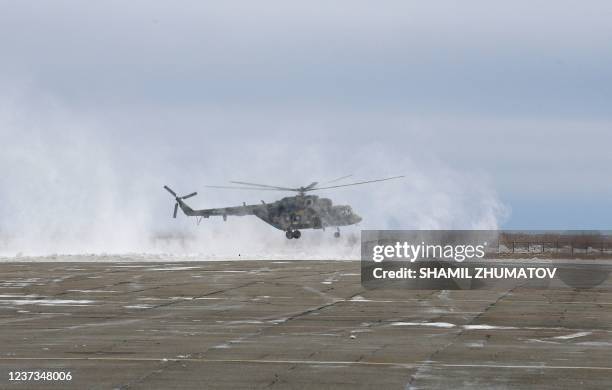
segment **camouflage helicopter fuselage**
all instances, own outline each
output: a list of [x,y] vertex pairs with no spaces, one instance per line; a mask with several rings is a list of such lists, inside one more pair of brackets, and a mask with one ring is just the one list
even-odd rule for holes
[[213,216],[221,216],[226,220],[228,216],[239,216],[254,215],[277,229],[285,231],[288,239],[301,237],[300,229],[324,229],[328,227],[336,227],[335,238],[340,236],[339,226],[355,225],[363,219],[353,212],[349,205],[334,205],[330,199],[307,194],[311,191],[318,191],[397,179],[404,176],[397,176],[380,179],[356,182],[347,184],[325,185],[338,182],[353,175],[348,175],[336,179],[319,186],[319,182],[313,182],[306,186],[298,187],[284,187],[238,181],[234,181],[230,183],[242,185],[240,187],[232,186],[205,186],[211,188],[219,188],[266,191],[285,191],[298,192],[296,196],[285,197],[275,202],[248,205],[244,202],[242,206],[194,210],[183,201],[186,199],[195,196],[197,192],[182,196],[178,196],[169,186],[163,186],[176,200],[172,217],[176,218],[179,206],[185,215],[206,218]]
[[207,218],[214,216],[220,216],[225,219],[229,216],[241,216],[254,215],[277,229],[290,232],[300,229],[324,229],[328,227],[336,227],[357,224],[363,219],[353,211],[349,205],[334,205],[329,198],[321,198],[315,195],[299,195],[290,197],[286,197],[271,203],[254,204],[230,207],[194,210],[181,199],[177,199],[178,204],[185,215]]

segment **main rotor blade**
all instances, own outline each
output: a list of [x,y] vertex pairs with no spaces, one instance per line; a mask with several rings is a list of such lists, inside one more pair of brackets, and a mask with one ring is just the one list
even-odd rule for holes
[[349,174],[329,181],[322,183],[322,185],[330,184],[353,176],[353,174]]
[[[283,189],[269,188],[248,187],[230,186],[219,186],[207,185],[203,187],[210,188],[233,189],[248,190],[272,191],[287,191]],[[290,190],[293,191],[293,189]]]
[[197,192],[194,192],[190,194],[185,196],[182,196],[181,199],[187,199],[189,198],[197,195]]
[[319,182],[312,182],[312,183],[305,187],[304,186],[304,190],[308,191],[309,190],[315,187],[318,183]]
[[230,183],[239,184],[244,185],[261,187],[266,188],[271,188],[279,190],[288,191],[299,191],[299,189],[297,188],[291,188],[275,186],[261,184],[245,182],[237,181],[230,181]]
[[309,191],[313,191],[318,190],[335,188],[351,186],[364,184],[369,183],[385,181],[399,178],[406,177],[402,175],[403,176],[397,176],[381,179],[372,180],[359,182],[352,183],[341,185],[332,186],[324,187],[320,187],[308,190]]
[[168,187],[169,186],[164,185],[164,187],[162,188],[164,188],[170,193],[174,196],[176,197],[177,195],[173,190]]
[[173,215],[173,218],[176,218],[177,215],[178,205],[179,207],[178,203],[175,203]]

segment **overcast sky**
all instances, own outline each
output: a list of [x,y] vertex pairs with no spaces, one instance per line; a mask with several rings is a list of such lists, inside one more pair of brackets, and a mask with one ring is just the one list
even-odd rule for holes
[[419,227],[610,228],[612,187],[609,172],[612,159],[612,3],[608,1],[385,1],[293,1],[164,2],[160,1],[0,1],[0,189],[2,228],[11,229],[11,223],[38,218],[85,224],[91,209],[106,209],[102,218],[121,222],[115,214],[134,210],[154,217],[141,222],[165,227],[173,203],[159,190],[162,184],[174,185],[179,192],[201,191],[195,206],[222,206],[228,202],[255,201],[270,194],[206,193],[202,185],[242,179],[292,186],[354,173],[358,179],[397,174],[409,175],[405,182],[322,194],[340,202],[350,202],[371,221],[370,227]]

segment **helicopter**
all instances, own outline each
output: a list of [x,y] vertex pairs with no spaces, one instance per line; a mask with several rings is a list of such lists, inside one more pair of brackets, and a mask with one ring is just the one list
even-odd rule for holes
[[229,181],[240,186],[215,186],[209,185],[204,187],[212,188],[294,192],[298,195],[286,197],[271,203],[267,203],[262,200],[260,204],[254,204],[231,207],[204,209],[195,210],[185,203],[186,199],[196,196],[197,192],[182,196],[178,196],[176,192],[166,185],[163,186],[175,199],[173,218],[176,218],[179,206],[186,216],[194,216],[199,218],[198,222],[203,218],[208,218],[212,216],[222,216],[225,222],[228,216],[242,216],[253,215],[277,229],[284,231],[287,239],[299,239],[301,235],[300,229],[324,229],[328,227],[337,228],[334,234],[336,238],[340,237],[340,227],[357,224],[362,221],[362,217],[355,213],[349,205],[334,205],[331,199],[308,194],[315,191],[386,181],[405,177],[399,176],[329,186],[328,184],[334,183],[352,176],[347,175],[325,183],[321,187],[318,182],[313,182],[305,186],[294,188],[238,181]]

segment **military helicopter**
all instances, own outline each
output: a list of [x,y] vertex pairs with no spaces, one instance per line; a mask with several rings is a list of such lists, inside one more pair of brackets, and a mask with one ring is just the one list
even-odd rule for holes
[[[337,185],[318,187],[319,182],[313,182],[305,186],[294,188],[268,185],[238,181],[229,181],[240,186],[204,186],[210,188],[297,192],[296,196],[285,197],[277,201],[270,203],[253,204],[249,205],[245,203],[241,206],[194,210],[183,201],[197,195],[197,191],[184,196],[178,196],[172,189],[165,185],[164,187],[176,200],[172,218],[176,218],[179,206],[185,215],[199,217],[198,223],[203,218],[208,218],[212,216],[222,216],[225,221],[228,216],[239,216],[254,215],[277,229],[284,231],[287,239],[299,239],[301,235],[300,229],[324,229],[330,227],[336,227],[335,238],[340,237],[340,226],[346,226],[359,223],[362,219],[347,205],[333,205],[331,199],[306,194],[313,191],[344,187],[384,181],[401,178],[405,176],[396,176],[385,178]],[[322,184],[324,185],[335,183],[353,175],[347,175]]]

